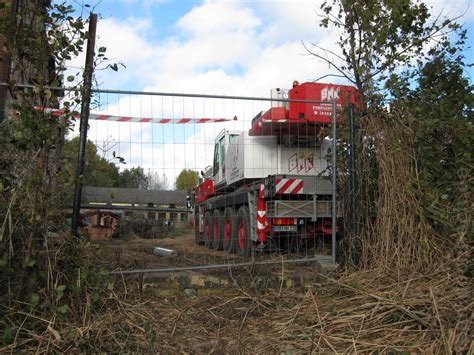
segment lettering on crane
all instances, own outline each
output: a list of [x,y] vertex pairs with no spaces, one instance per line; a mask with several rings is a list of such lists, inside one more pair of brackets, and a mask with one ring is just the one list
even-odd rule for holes
[[232,158],[234,165],[237,164],[237,163],[239,159],[239,145],[237,144],[235,144],[230,146],[230,150],[232,155]]
[[295,153],[288,158],[288,168],[289,172],[295,171],[298,173],[302,171],[306,172],[306,173],[313,169],[314,165],[314,155],[311,151],[307,150],[303,150]]
[[[229,149],[231,156],[231,162],[229,162],[229,170],[230,172],[229,177],[229,181],[231,181],[238,180],[241,174],[241,170],[239,168],[239,144],[235,143],[237,144],[231,144],[229,148]],[[225,175],[225,171],[223,171],[224,176]]]
[[[329,101],[334,99],[339,100],[340,91],[340,87],[333,87],[325,86],[321,91],[321,101]],[[319,104],[314,104],[312,107],[314,116],[325,116],[329,117],[332,116],[332,105],[329,103],[321,103]],[[336,105],[338,109],[342,106],[339,102]]]
[[321,91],[321,100],[323,101],[327,101],[335,99],[339,99],[339,95],[340,89],[339,87],[331,87],[333,88],[328,87],[324,87]]

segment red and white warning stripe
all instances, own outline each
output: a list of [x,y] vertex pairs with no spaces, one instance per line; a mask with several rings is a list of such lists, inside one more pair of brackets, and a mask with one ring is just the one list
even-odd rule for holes
[[140,117],[118,116],[111,115],[95,114],[91,113],[88,118],[103,121],[129,122],[150,123],[154,123],[163,124],[170,123],[179,124],[194,123],[198,124],[207,123],[215,123],[222,122],[231,121],[231,119],[221,118],[156,118]]
[[257,204],[257,230],[260,231],[265,229],[266,223],[266,208],[264,198],[264,184],[261,184],[260,187],[258,195]]
[[302,194],[304,191],[304,183],[303,179],[289,178],[277,178],[276,181],[276,193],[279,194]]
[[[232,119],[226,118],[162,118],[140,117],[110,115],[95,113],[90,113],[89,119],[103,121],[127,122],[148,123],[152,123],[165,124],[169,123],[173,124],[177,124],[196,123],[194,124],[213,123],[226,122],[228,121],[237,120],[237,116]],[[65,114],[65,111],[61,109],[54,109],[48,108],[34,107],[35,110],[50,113],[54,116],[59,117]],[[78,114],[71,115],[76,118],[78,118],[81,116]]]
[[261,184],[258,195],[257,204],[257,240],[260,242],[266,242],[267,236],[268,225],[266,215],[266,206],[264,198],[264,194],[265,188],[264,184]]

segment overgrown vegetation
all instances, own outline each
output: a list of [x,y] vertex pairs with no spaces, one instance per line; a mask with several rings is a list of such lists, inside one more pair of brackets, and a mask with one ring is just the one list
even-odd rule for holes
[[[432,299],[421,313],[435,316],[440,327],[433,338],[422,347],[423,351],[436,352],[467,351],[471,348],[469,326],[473,308],[469,296],[472,292],[473,226],[473,162],[472,151],[474,132],[473,126],[474,88],[464,72],[467,33],[454,20],[431,17],[425,3],[413,1],[352,1],[325,2],[322,7],[324,14],[323,27],[334,26],[342,31],[339,43],[342,49],[342,57],[318,47],[313,48],[315,57],[326,61],[357,87],[361,93],[357,121],[356,147],[357,157],[357,233],[351,233],[349,199],[342,199],[346,235],[345,246],[347,265],[362,269],[348,277],[354,282],[368,285],[369,290],[360,300],[369,304],[385,292],[380,288],[407,289],[415,299],[427,299],[427,288]],[[340,149],[340,196],[351,196],[346,149]],[[393,344],[403,340],[404,330],[392,328],[390,318],[380,317],[376,329],[391,329],[385,341]],[[394,306],[416,321],[418,305],[405,303],[403,295],[392,298]],[[359,308],[341,302],[342,312],[350,317],[341,323],[349,324],[351,316],[358,317]],[[350,143],[344,127],[338,144],[344,148]],[[448,280],[438,296],[434,296],[434,288],[443,279]],[[419,320],[422,331],[429,333],[430,325]],[[426,333],[419,333],[416,342],[422,342]],[[439,309],[452,309],[451,313],[440,314]],[[373,343],[374,348],[387,351]],[[416,351],[416,345],[407,348]],[[367,282],[377,282],[380,287]]]
[[[70,235],[68,221],[60,214],[62,181],[58,178],[63,154],[64,138],[73,120],[71,113],[80,101],[80,91],[62,97],[63,93],[54,92],[46,87],[60,87],[65,80],[72,81],[73,77],[65,77],[65,62],[82,51],[86,39],[85,19],[73,15],[73,7],[62,3],[42,5],[33,1],[18,7],[15,15],[2,17],[1,33],[4,37],[12,67],[10,92],[12,97],[6,110],[7,115],[0,127],[0,140],[2,148],[0,152],[0,281],[3,286],[0,292],[0,341],[4,346],[19,347],[48,334],[54,339],[60,337],[57,324],[70,319],[81,319],[85,322],[92,316],[93,310],[100,306],[102,297],[107,290],[107,281],[92,265],[85,252],[88,243]],[[57,107],[60,99],[66,112],[61,118],[55,117],[41,108]],[[38,349],[49,349],[49,341],[35,340]],[[33,84],[33,90],[19,89],[16,84]],[[7,5],[4,10],[8,14],[12,9]]]
[[[425,3],[408,1],[354,1],[326,2],[322,6],[325,17],[321,23],[323,27],[334,26],[342,31],[339,42],[343,56],[337,56],[319,47],[315,48],[314,56],[326,61],[359,88],[360,96],[358,134],[356,139],[359,183],[357,212],[359,216],[357,233],[348,244],[358,245],[362,264],[366,267],[388,266],[397,268],[406,266],[431,267],[439,262],[440,258],[452,258],[459,248],[464,250],[468,241],[472,236],[472,191],[469,187],[472,183],[473,162],[471,150],[473,139],[473,87],[464,74],[465,63],[463,54],[467,37],[466,32],[454,20],[431,17]],[[347,176],[343,175],[341,187],[346,189],[342,196],[350,194]],[[346,171],[346,162],[342,159],[342,171]],[[338,143],[347,144],[347,135]]]

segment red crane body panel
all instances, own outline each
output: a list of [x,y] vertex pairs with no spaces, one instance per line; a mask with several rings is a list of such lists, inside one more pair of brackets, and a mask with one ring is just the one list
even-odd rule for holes
[[320,131],[323,126],[332,123],[332,101],[336,99],[336,106],[337,113],[345,106],[350,103],[354,104],[357,109],[360,105],[358,103],[358,91],[353,86],[319,83],[314,83],[309,82],[296,85],[288,91],[288,100],[322,101],[320,102],[306,102],[290,101],[286,107],[273,107],[264,113],[256,117],[252,121],[252,126],[249,131],[249,135],[253,136],[284,135],[315,136]]
[[[305,100],[324,101],[329,102],[336,99],[337,107],[338,110],[350,103],[358,107],[357,95],[357,90],[353,86],[319,83],[311,83],[307,82],[296,86],[290,90],[288,95],[290,100]],[[317,103],[295,102],[289,102],[289,119],[301,120],[302,119],[312,122],[323,123],[331,123],[332,107],[332,103]]]
[[195,201],[198,203],[206,201],[209,198],[215,195],[215,189],[213,180],[207,177],[204,181],[199,184],[195,190]]

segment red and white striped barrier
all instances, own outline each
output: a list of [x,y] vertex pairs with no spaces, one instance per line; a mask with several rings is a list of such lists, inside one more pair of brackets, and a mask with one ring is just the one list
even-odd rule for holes
[[148,123],[152,123],[165,124],[170,123],[179,124],[194,123],[198,124],[207,123],[217,123],[222,122],[231,121],[231,119],[221,118],[156,118],[138,117],[120,116],[97,114],[91,113],[89,118],[101,121],[129,122]]
[[303,179],[289,178],[277,178],[276,181],[276,193],[279,194],[302,194],[304,191],[304,183]]
[[[95,113],[90,113],[89,119],[102,121],[125,122],[150,123],[166,124],[169,123],[173,124],[177,124],[196,123],[194,124],[213,123],[226,122],[228,121],[237,120],[236,115],[233,119],[225,118],[162,118],[140,117],[110,115]],[[33,108],[38,111],[43,111],[47,113],[51,113],[52,116],[59,117],[65,115],[65,110],[59,109],[44,108],[38,107]],[[78,118],[81,116],[78,114],[73,114],[71,117]]]
[[261,183],[258,195],[257,204],[257,237],[259,242],[266,242],[267,238],[267,234],[268,226],[266,215],[266,206],[264,198],[265,186]]

